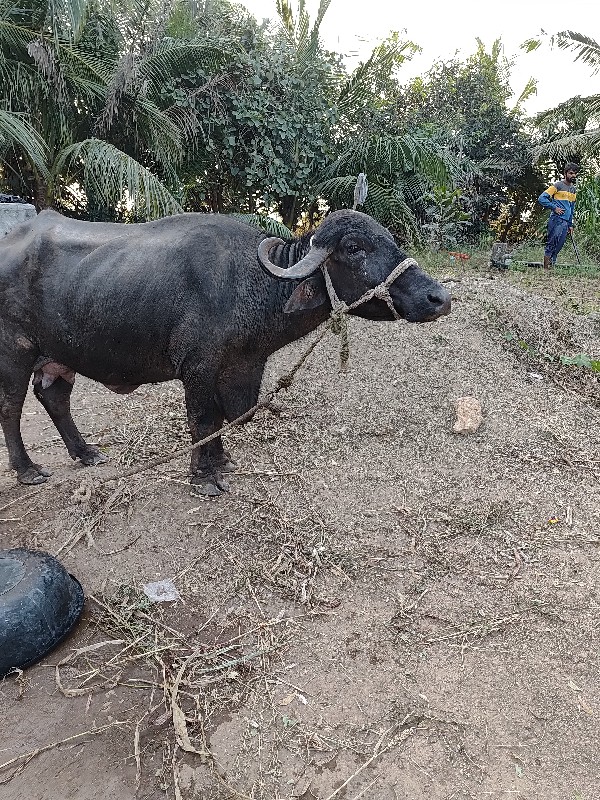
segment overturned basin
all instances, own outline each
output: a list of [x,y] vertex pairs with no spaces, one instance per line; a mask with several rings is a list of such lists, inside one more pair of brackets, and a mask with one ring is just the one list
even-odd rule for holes
[[21,548],[0,551],[0,678],[16,668],[22,669],[43,658],[69,634],[81,615],[84,604],[84,592],[78,581],[66,571],[60,562],[48,553]]

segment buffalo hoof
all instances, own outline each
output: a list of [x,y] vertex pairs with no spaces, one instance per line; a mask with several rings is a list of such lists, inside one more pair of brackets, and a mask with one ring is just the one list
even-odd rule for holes
[[191,482],[194,488],[194,493],[209,497],[217,497],[229,490],[229,486],[228,482],[224,480],[220,474],[215,475],[192,475]]
[[47,469],[37,464],[33,464],[23,472],[17,473],[17,479],[19,483],[26,485],[38,485],[46,482],[52,473]]
[[81,463],[87,466],[96,466],[107,462],[108,460],[107,456],[95,449],[90,449],[89,451],[79,456]]

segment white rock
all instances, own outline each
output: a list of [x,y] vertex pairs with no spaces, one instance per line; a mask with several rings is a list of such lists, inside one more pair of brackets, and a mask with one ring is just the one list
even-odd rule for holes
[[455,402],[456,416],[456,420],[453,427],[454,432],[463,434],[472,433],[478,430],[483,421],[483,415],[480,402],[473,396],[459,397]]

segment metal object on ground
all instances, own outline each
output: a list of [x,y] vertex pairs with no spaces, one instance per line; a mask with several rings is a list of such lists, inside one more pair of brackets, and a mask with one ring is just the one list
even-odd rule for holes
[[[516,267],[531,267],[538,268],[543,266],[543,262],[539,261],[511,260],[510,263]],[[579,267],[594,269],[593,266],[584,264],[580,262],[577,264],[570,264],[562,263],[554,266],[552,269],[576,269]]]
[[12,203],[25,204],[28,202],[19,196],[10,194],[0,193],[0,203]]
[[76,579],[66,571],[60,562],[48,553],[20,548],[5,550],[0,550],[0,678],[15,669],[22,669],[40,660],[53,649],[69,634],[81,615],[85,599],[82,587]]
[[490,267],[501,269],[507,269],[511,262],[509,247],[507,242],[493,242],[490,258]]

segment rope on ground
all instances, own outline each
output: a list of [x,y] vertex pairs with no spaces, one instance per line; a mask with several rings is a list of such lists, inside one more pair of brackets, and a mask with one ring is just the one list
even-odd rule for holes
[[290,370],[279,378],[275,386],[265,397],[246,412],[223,426],[218,430],[190,446],[176,450],[168,455],[154,459],[140,466],[108,476],[99,481],[98,486],[117,480],[130,477],[145,471],[150,470],[176,459],[189,454],[215,439],[232,428],[240,425],[249,420],[259,409],[269,405],[281,390],[291,386],[296,374],[303,364],[332,327],[331,318],[322,331],[309,346]]

